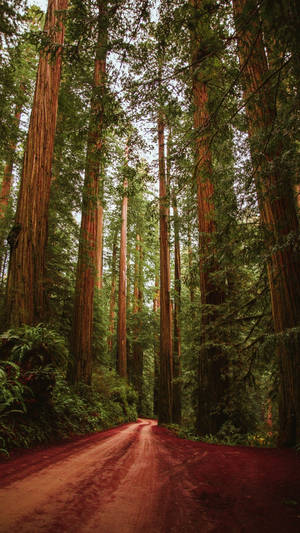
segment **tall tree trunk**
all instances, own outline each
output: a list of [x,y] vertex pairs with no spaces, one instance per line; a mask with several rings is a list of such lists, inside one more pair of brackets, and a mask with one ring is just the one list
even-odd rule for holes
[[[255,179],[262,225],[265,235],[265,242],[269,253],[268,274],[271,296],[272,310],[275,333],[279,333],[278,342],[279,365],[281,381],[280,388],[280,421],[279,440],[282,445],[291,445],[300,440],[300,336],[291,330],[300,326],[300,256],[297,242],[299,231],[296,209],[291,185],[281,166],[281,139],[271,139],[276,114],[274,93],[270,83],[264,83],[267,72],[267,64],[261,32],[261,27],[256,2],[243,0],[232,0],[237,30],[239,52],[252,158],[255,171]],[[245,27],[245,10],[251,13],[251,23]]]
[[96,217],[97,217],[97,275],[96,286],[98,290],[102,290],[103,280],[103,209],[102,198],[99,198],[98,201]]
[[191,5],[195,9],[194,26],[191,37],[192,43],[192,81],[194,105],[194,126],[196,138],[196,154],[195,173],[197,184],[197,196],[200,254],[200,284],[202,311],[202,345],[199,358],[198,430],[200,434],[210,433],[215,434],[220,428],[225,419],[224,410],[225,406],[226,382],[223,377],[227,368],[227,359],[214,344],[218,344],[217,333],[214,324],[217,314],[217,306],[223,302],[223,292],[212,279],[212,275],[217,271],[218,265],[212,245],[212,240],[216,231],[213,199],[214,189],[212,181],[212,158],[209,140],[209,130],[208,91],[207,85],[201,64],[203,35],[210,31],[208,24],[200,15],[204,5],[204,0],[191,0]]
[[[7,252],[4,241],[5,241],[7,224],[6,217],[11,196],[11,192],[13,180],[13,169],[16,153],[16,148],[23,105],[23,101],[20,101],[16,104],[14,116],[14,130],[9,143],[7,160],[4,169],[3,178],[0,193],[0,272],[2,271],[2,267],[6,267]],[[20,91],[24,96],[25,88],[24,83],[20,85]]]
[[174,227],[174,245],[175,249],[174,251],[175,259],[174,276],[175,294],[174,298],[173,329],[174,332],[173,337],[173,376],[174,380],[173,387],[173,422],[177,424],[181,424],[181,385],[180,381],[181,375],[181,338],[180,319],[181,297],[181,265],[180,248],[179,225],[179,221],[176,194],[173,188],[172,201],[173,205]]
[[32,324],[45,319],[46,297],[45,274],[45,259],[47,239],[47,218],[50,191],[52,160],[53,154],[59,89],[61,73],[62,53],[62,45],[64,41],[64,24],[55,12],[68,9],[68,0],[49,0],[45,26],[44,30],[56,48],[55,57],[53,57],[53,47],[41,53],[39,62],[33,106],[31,115],[16,214],[15,224],[10,233],[10,243],[11,249],[7,289],[7,321],[9,325]]
[[142,413],[142,397],[143,375],[143,349],[139,337],[141,330],[141,319],[139,315],[142,311],[143,299],[143,263],[142,240],[140,234],[137,234],[136,245],[135,270],[134,283],[134,300],[133,313],[135,316],[134,338],[132,346],[133,364],[132,381],[134,387],[138,394],[138,413]]
[[[300,6],[298,0],[266,0],[261,4],[261,9],[263,17],[263,22],[269,35],[275,43],[280,43],[279,46],[285,53],[287,50],[290,55],[297,91],[299,97],[300,85],[300,57],[299,53],[300,41]],[[253,5],[249,4],[249,9],[253,9]]]
[[190,299],[191,304],[193,304],[195,299],[194,280],[192,264],[192,257],[193,251],[192,253],[191,236],[191,228],[190,219],[188,222],[188,259],[189,279]]
[[161,112],[159,112],[158,121],[159,164],[160,200],[160,368],[159,387],[158,410],[158,417],[159,423],[169,423],[172,419],[172,378],[171,325],[170,279],[170,260],[168,236],[168,201],[166,188],[165,167],[164,138],[164,120]]
[[300,185],[295,185],[294,187],[295,193],[296,205],[299,212],[300,210]]
[[[126,300],[127,278],[127,222],[128,200],[127,192],[128,184],[126,174],[125,175],[123,185],[123,194],[121,216],[120,254],[119,279],[119,295],[118,318],[117,341],[117,368],[118,374],[122,377],[127,378],[127,337],[126,314]],[[126,148],[126,162],[128,159],[128,148]]]
[[117,248],[117,239],[118,231],[116,230],[114,235],[113,246],[112,256],[111,279],[111,288],[110,301],[109,324],[108,349],[109,353],[112,354],[112,349],[114,332],[115,324],[115,311],[116,289],[116,270]]
[[171,307],[171,316],[174,316],[170,327],[173,329],[172,352],[173,371],[172,398],[172,422],[179,424],[181,423],[181,385],[180,381],[181,373],[181,343],[180,320],[181,279],[180,258],[179,222],[177,204],[177,200],[174,185],[171,190],[171,160],[172,138],[172,130],[169,125],[169,132],[167,144],[167,184],[168,188],[167,192],[172,201],[174,224],[174,256],[175,260],[174,277],[174,287],[175,291],[174,302],[174,309],[172,313],[172,305]]
[[127,377],[129,382],[131,382],[132,360],[131,345],[130,334],[128,334],[128,326],[127,317],[131,315],[132,300],[131,285],[132,278],[131,273],[131,247],[129,242],[129,246],[127,246],[127,254],[126,260],[127,264],[126,277],[126,348],[127,370]]
[[98,274],[97,267],[97,257],[99,236],[98,231],[99,182],[100,176],[101,158],[103,158],[103,131],[105,78],[107,46],[107,29],[108,19],[106,10],[107,0],[98,0],[98,40],[94,68],[94,84],[92,98],[87,150],[84,190],[83,194],[81,228],[77,268],[71,345],[75,363],[69,367],[69,381],[75,385],[82,381],[90,385],[92,376],[92,345],[93,323],[94,293]]
[[[17,140],[19,128],[23,105],[22,103],[17,103],[15,108],[14,119],[14,128],[15,132],[10,142],[9,146],[8,157],[4,169],[3,180],[1,185],[0,198],[0,219],[4,217],[6,212],[10,197],[13,177],[13,168],[15,156]],[[21,86],[21,90],[25,91],[25,87]]]
[[[153,344],[154,346],[154,380],[153,403],[153,409],[154,415],[158,415],[158,408],[159,386],[160,360],[159,353],[159,339],[158,335],[155,335]],[[157,314],[160,307],[160,300],[159,277],[159,267],[157,261],[155,263],[155,292],[153,300],[153,310],[155,318]]]

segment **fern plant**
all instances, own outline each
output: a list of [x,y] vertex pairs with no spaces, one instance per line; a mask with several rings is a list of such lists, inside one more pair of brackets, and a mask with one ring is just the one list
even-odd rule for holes
[[35,326],[31,326],[25,325],[21,327],[8,330],[1,335],[2,345],[0,352],[6,351],[9,359],[24,366],[39,367],[44,367],[50,364],[56,367],[64,368],[67,364],[68,354],[64,339],[55,331],[41,323]]
[[27,387],[20,382],[20,369],[18,365],[9,361],[0,361],[0,418],[8,415],[12,413],[22,413],[26,412],[26,405],[24,401],[24,392]]

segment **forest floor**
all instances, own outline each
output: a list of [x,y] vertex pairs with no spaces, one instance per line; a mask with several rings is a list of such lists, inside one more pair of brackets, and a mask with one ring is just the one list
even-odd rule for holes
[[192,532],[207,533],[298,533],[300,529],[300,457],[290,450],[265,449],[219,446],[179,439],[151,420],[139,419],[137,423],[126,424],[113,429],[47,448],[40,448],[22,453],[0,463],[0,533],[70,532],[75,533],[95,532],[104,533],[188,533]]

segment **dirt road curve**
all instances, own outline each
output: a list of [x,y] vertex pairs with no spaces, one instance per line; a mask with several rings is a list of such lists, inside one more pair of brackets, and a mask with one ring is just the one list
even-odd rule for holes
[[235,448],[202,444],[178,439],[152,421],[141,420],[133,423],[57,446],[28,452],[0,465],[0,533],[35,533],[39,532],[56,533],[64,532],[77,533],[97,532],[102,533],[193,533],[261,533],[266,532],[291,533],[300,531],[300,460],[293,452],[287,451]]

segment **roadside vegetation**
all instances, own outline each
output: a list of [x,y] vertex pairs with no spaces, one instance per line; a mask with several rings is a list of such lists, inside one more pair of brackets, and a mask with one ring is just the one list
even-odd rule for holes
[[137,414],[136,410],[137,396],[133,389],[112,370],[98,368],[92,386],[82,384],[75,389],[66,382],[66,366],[68,352],[62,337],[45,326],[40,324],[34,327],[25,326],[7,331],[2,336],[1,357],[5,354],[6,360],[0,360],[0,444],[1,454],[8,456],[10,449],[17,448],[28,448],[36,444],[47,443],[69,438],[73,436],[106,429],[122,423],[136,420]]

